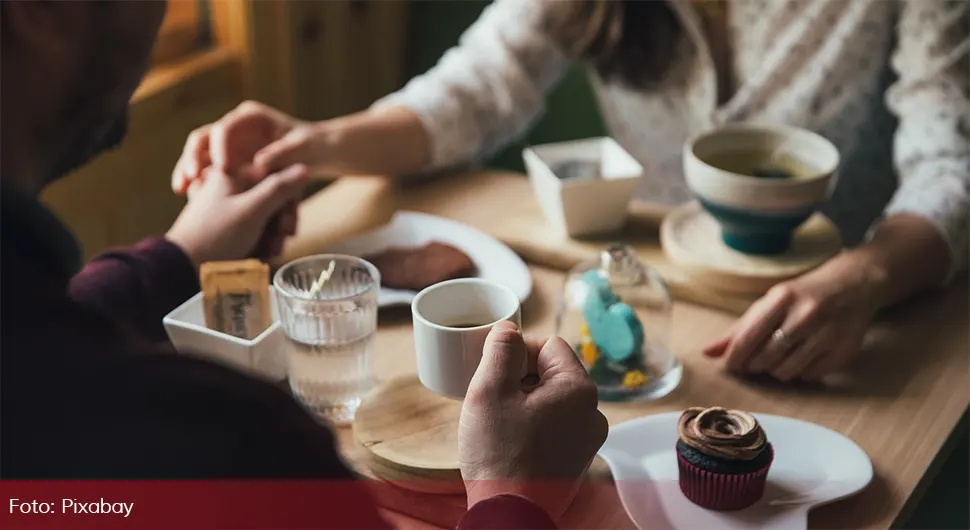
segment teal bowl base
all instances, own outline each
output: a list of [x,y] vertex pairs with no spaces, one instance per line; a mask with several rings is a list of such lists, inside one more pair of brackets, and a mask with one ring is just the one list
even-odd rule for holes
[[721,239],[729,247],[743,253],[753,255],[776,255],[785,253],[790,247],[793,232],[760,234],[742,234],[725,232],[722,227]]
[[721,230],[722,241],[730,248],[745,254],[766,256],[783,254],[790,248],[794,232],[817,210],[815,206],[796,211],[767,213],[747,211],[720,205],[701,200],[701,205],[717,222]]

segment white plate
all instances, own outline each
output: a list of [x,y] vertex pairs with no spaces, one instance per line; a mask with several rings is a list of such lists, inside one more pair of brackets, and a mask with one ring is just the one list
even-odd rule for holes
[[697,506],[685,498],[679,488],[676,454],[677,425],[681,412],[648,416],[613,427],[599,454],[610,466],[623,505],[631,519],[643,530],[688,529],[807,529],[807,515],[811,508],[853,495],[867,486],[873,477],[873,468],[865,452],[851,440],[829,429],[800,420],[765,414],[755,415],[765,430],[775,452],[764,497],[756,504],[744,510],[733,512],[710,511]]
[[[532,278],[526,264],[508,247],[494,238],[470,226],[441,217],[409,211],[399,211],[388,225],[371,232],[341,242],[324,250],[329,253],[339,253],[357,256],[365,256],[379,252],[393,246],[402,247],[420,246],[435,241],[452,245],[467,254],[478,268],[478,277],[507,286],[524,302],[532,291]],[[382,288],[379,295],[379,307],[410,304],[417,292]]]

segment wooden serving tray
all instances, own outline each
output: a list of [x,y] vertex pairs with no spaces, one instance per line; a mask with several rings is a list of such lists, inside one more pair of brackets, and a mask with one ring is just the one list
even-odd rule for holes
[[402,183],[386,177],[372,176],[353,176],[343,177],[304,201],[300,208],[299,228],[296,236],[289,240],[282,255],[274,265],[319,252],[339,241],[377,228],[389,222],[397,209],[412,210],[454,219],[482,230],[508,245],[529,262],[565,271],[583,261],[597,258],[602,250],[611,243],[622,242],[633,246],[643,262],[657,269],[666,281],[673,298],[739,314],[744,312],[758,297],[749,294],[724,292],[694,280],[684,268],[671,262],[662,250],[659,235],[662,221],[669,209],[634,201],[630,206],[628,223],[621,232],[604,237],[572,239],[550,226],[541,212],[525,174],[496,171],[477,171]]
[[403,185],[399,191],[397,202],[399,208],[418,211],[450,218],[466,223],[484,231],[504,242],[528,261],[561,270],[567,270],[583,261],[596,258],[609,243],[622,242],[633,246],[643,262],[655,268],[665,278],[673,298],[741,314],[758,298],[748,295],[723,293],[692,280],[682,268],[671,263],[662,250],[659,237],[660,226],[669,209],[638,202],[631,203],[628,223],[621,232],[610,236],[585,239],[574,239],[561,234],[548,224],[539,207],[527,178],[522,174],[493,171],[483,171],[448,176],[430,181]]

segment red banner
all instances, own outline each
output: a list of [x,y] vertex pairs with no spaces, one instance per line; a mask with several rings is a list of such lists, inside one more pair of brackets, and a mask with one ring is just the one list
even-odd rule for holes
[[387,528],[388,524],[377,514],[373,496],[364,482],[338,481],[71,481],[0,481],[0,499],[3,503],[0,528],[9,529],[184,529],[236,529]]
[[[358,481],[0,481],[0,529],[124,530],[267,530],[387,528],[394,524],[401,528],[454,528],[465,512],[464,487],[460,481],[384,481],[363,479]],[[635,528],[624,513],[613,480],[590,478],[585,481],[571,504],[562,528]],[[526,483],[486,483],[484,489],[492,493],[528,489],[528,497],[553,505],[556,498],[567,502],[572,483],[530,481]],[[643,507],[658,506],[661,493],[679,495],[677,480],[657,481],[627,481],[627,485]],[[651,517],[663,521],[662,511]],[[656,528],[671,527],[660,523]]]

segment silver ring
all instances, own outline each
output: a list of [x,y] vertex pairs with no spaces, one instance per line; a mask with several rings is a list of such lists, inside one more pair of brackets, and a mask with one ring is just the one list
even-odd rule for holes
[[771,338],[777,345],[783,349],[786,349],[790,346],[788,337],[782,328],[778,328],[772,334]]

